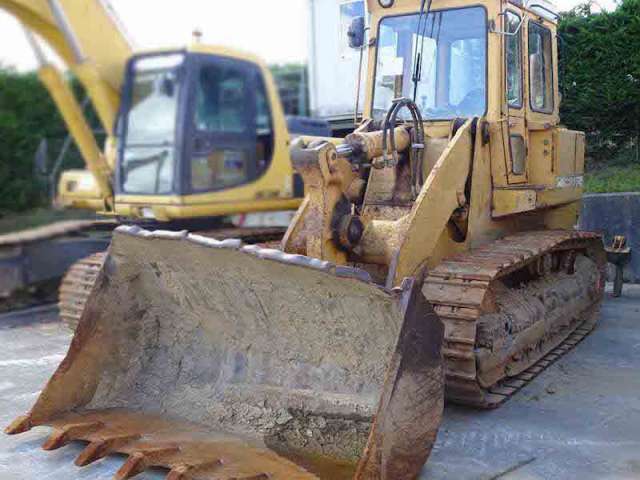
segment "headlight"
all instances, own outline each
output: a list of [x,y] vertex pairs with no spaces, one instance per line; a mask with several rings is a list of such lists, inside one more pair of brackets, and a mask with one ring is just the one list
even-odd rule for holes
[[388,8],[392,6],[393,5],[395,0],[378,0],[379,4],[384,8]]

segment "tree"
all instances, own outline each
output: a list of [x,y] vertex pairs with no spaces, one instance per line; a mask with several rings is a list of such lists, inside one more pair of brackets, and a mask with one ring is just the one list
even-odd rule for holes
[[[41,83],[35,73],[18,73],[12,69],[0,66],[0,216],[9,212],[19,212],[45,204],[47,199],[45,194],[46,190],[34,173],[34,157],[41,140],[45,138],[49,140],[50,153],[56,153],[67,134],[66,127],[47,91]],[[65,162],[66,166],[81,167],[83,163],[75,147]]]
[[610,161],[633,141],[637,144],[640,133],[640,50],[637,43],[640,38],[640,0],[623,0],[613,12],[591,13],[590,4],[582,5],[563,15],[559,24],[561,67],[561,91],[563,95],[561,114],[564,123],[571,128],[587,132],[588,159],[595,165],[603,165]]

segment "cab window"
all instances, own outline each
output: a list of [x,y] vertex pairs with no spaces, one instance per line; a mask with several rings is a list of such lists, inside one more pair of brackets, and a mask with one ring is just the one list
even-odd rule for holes
[[123,118],[119,119],[118,129],[120,137],[121,152],[120,169],[120,186],[124,193],[150,195],[169,194],[174,190],[175,151],[178,111],[184,73],[184,54],[164,54],[163,55],[145,56],[132,60],[126,80],[123,113]]
[[247,89],[246,80],[243,76],[241,71],[231,68],[221,68],[215,64],[201,68],[197,93],[197,102],[195,120],[197,130],[212,132],[241,132],[249,127],[244,120],[246,116],[246,104],[243,100]]
[[483,116],[486,110],[486,66],[487,34],[485,9],[481,7],[466,7],[450,10],[432,11],[422,21],[419,14],[402,15],[383,18],[379,25],[373,107],[373,115],[375,119],[383,118],[395,98],[402,97],[415,98],[425,120],[440,120],[461,117]]
[[552,42],[550,30],[537,23],[529,22],[528,39],[529,69],[530,93],[530,101],[532,110],[544,113],[552,113],[554,106],[553,96],[552,55]]
[[522,108],[523,87],[522,64],[522,48],[521,50],[522,40],[521,17],[512,11],[506,11],[506,31],[508,35],[505,36],[506,50],[507,80],[507,98],[509,107],[516,108]]

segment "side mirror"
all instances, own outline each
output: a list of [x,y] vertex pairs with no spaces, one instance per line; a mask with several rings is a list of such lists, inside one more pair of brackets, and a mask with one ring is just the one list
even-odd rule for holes
[[347,35],[348,35],[348,39],[349,47],[356,49],[362,48],[365,42],[365,21],[364,17],[354,17],[349,27]]

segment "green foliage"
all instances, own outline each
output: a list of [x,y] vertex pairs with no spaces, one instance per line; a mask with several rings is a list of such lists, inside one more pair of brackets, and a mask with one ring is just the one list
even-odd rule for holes
[[640,165],[638,163],[625,166],[613,166],[587,173],[585,180],[585,191],[593,193],[620,192],[627,192],[640,191]]
[[[13,212],[21,212],[47,203],[46,186],[34,172],[34,155],[42,139],[47,138],[49,146],[48,154],[50,163],[55,159],[67,134],[65,125],[48,93],[37,77],[36,73],[18,73],[10,69],[0,68],[0,216]],[[84,165],[74,147],[64,165],[77,167]]]
[[55,114],[55,108],[44,89],[34,74],[21,75],[11,71],[3,70],[0,74],[0,212],[23,210],[40,202],[40,187],[33,177],[33,158],[40,139],[43,135],[60,135],[59,122],[50,122],[50,118]]
[[97,216],[95,212],[75,209],[62,209],[40,208],[35,209],[7,215],[8,216],[0,217],[0,235],[42,226],[59,221],[83,219],[95,219]]
[[586,132],[589,165],[597,167],[606,163],[638,140],[640,132],[640,49],[637,44],[640,37],[640,0],[622,0],[617,9],[609,13],[591,13],[590,4],[582,5],[563,15],[559,25],[561,65],[561,90],[563,97],[561,112],[563,123],[572,128]]

